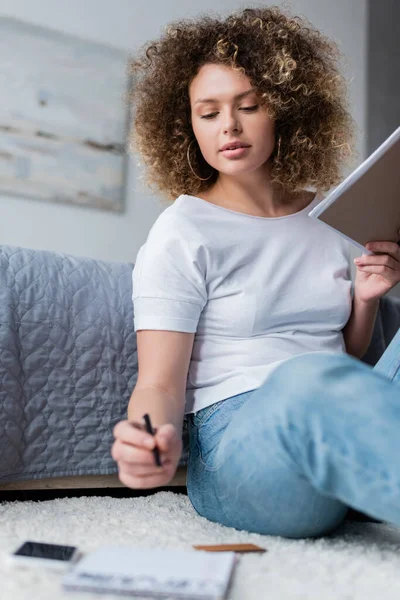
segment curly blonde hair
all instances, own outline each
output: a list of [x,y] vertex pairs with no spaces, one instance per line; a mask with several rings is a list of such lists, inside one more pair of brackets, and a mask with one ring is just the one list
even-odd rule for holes
[[275,122],[276,140],[280,139],[270,159],[271,181],[294,193],[310,186],[321,192],[340,182],[343,160],[351,155],[354,132],[353,120],[347,108],[345,81],[337,66],[340,55],[337,44],[327,38],[302,17],[291,16],[277,6],[237,10],[224,19],[203,15],[194,20],[178,20],[167,25],[159,39],[146,43],[130,61],[128,69],[132,83],[127,99],[133,110],[132,126],[129,138],[129,148],[139,153],[147,167],[146,183],[171,201],[182,194],[195,195],[212,187],[219,175],[215,168],[208,181],[202,181],[195,176],[189,166],[187,156],[189,147],[191,165],[199,177],[207,178],[211,167],[203,158],[191,125],[189,86],[201,67],[209,63],[225,65],[243,72],[257,90],[262,103]]

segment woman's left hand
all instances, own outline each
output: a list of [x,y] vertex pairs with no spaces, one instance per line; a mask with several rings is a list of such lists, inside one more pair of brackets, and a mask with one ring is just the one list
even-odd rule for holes
[[400,246],[394,242],[379,241],[366,244],[366,248],[373,252],[378,252],[381,254],[368,255],[364,254],[354,260],[357,268],[354,293],[360,299],[365,302],[380,298],[390,291],[396,284],[400,282]]

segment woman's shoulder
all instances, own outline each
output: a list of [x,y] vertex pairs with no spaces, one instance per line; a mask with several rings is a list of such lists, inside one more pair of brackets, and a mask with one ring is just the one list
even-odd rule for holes
[[149,242],[170,244],[180,240],[185,244],[195,247],[204,244],[206,237],[204,227],[202,227],[198,215],[185,209],[183,201],[176,204],[175,202],[167,206],[158,216],[151,227],[147,239]]

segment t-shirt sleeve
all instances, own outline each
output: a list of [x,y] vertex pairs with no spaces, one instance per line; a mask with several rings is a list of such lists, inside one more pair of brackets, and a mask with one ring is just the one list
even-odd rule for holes
[[144,245],[140,247],[133,270],[133,290],[132,297],[134,308],[134,331],[146,329],[166,330],[195,333],[200,315],[207,301],[205,277],[206,267],[206,257],[205,248],[191,227],[177,221],[161,214],[151,229]]

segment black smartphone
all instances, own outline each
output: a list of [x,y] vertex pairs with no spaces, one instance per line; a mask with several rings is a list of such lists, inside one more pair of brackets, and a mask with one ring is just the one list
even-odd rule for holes
[[57,570],[66,570],[77,561],[80,556],[78,548],[74,546],[62,545],[32,541],[33,540],[27,540],[12,553],[8,557],[10,564],[23,567],[36,566],[43,566]]

